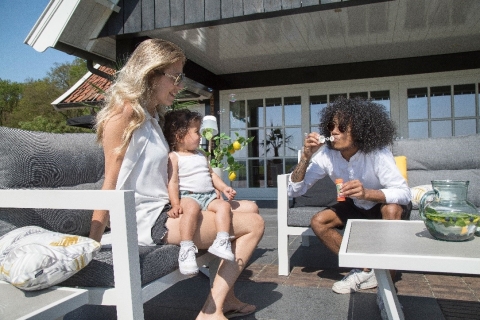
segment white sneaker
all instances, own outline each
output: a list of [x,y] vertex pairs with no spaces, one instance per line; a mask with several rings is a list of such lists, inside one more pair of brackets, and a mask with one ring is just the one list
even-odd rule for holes
[[231,249],[231,244],[230,239],[226,238],[216,238],[213,244],[209,247],[208,252],[209,252],[223,259],[231,261],[234,261],[235,258],[233,253]]
[[358,290],[374,288],[377,287],[377,283],[373,268],[370,272],[366,272],[358,269],[352,269],[342,280],[335,283],[332,288],[333,291],[340,294],[345,294],[358,291]]
[[196,253],[198,253],[198,249],[194,244],[193,246],[187,247],[181,247],[180,250],[178,260],[180,272],[185,275],[190,275],[197,274],[199,270],[196,261]]

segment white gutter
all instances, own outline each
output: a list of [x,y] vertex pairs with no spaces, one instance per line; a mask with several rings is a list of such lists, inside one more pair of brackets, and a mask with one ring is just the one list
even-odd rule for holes
[[50,0],[50,1],[46,8],[24,41],[24,42],[32,47],[39,52],[44,52],[49,47],[54,47],[78,5],[81,0]]
[[[60,111],[60,110],[57,106],[60,102],[66,98],[71,94],[89,78],[92,74],[89,70],[81,79],[80,79],[69,89],[54,101],[51,103],[54,108],[56,111]],[[93,67],[97,69],[101,66],[98,64]]]

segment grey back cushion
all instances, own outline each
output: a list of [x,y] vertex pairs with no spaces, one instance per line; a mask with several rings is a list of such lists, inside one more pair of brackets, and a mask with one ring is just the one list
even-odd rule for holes
[[408,183],[411,188],[420,185],[431,184],[431,180],[463,180],[470,181],[468,189],[468,200],[480,208],[480,135],[473,135],[442,138],[418,139],[406,139],[395,141],[392,151],[395,156],[399,155],[403,155],[407,157],[407,165]]
[[[27,131],[13,128],[0,127],[0,189],[77,189],[81,190],[100,189],[103,183],[104,161],[103,149],[96,143],[95,134],[57,134]],[[0,208],[0,236],[15,228],[30,225],[36,225],[54,231],[70,234],[88,236],[91,222],[92,210],[23,209]]]
[[74,186],[87,183],[96,183],[102,178],[104,171],[104,161],[103,150],[95,141],[95,134],[56,134],[40,132],[35,132],[3,127],[0,127],[0,188],[54,188]]

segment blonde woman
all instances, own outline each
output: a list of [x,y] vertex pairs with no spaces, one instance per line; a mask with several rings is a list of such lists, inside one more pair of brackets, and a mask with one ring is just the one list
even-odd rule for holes
[[[96,127],[98,140],[104,148],[105,160],[105,179],[102,190],[135,190],[138,237],[138,244],[147,246],[159,244],[180,244],[180,226],[183,216],[176,218],[167,216],[170,209],[167,185],[168,153],[169,149],[160,125],[164,107],[172,104],[177,94],[183,87],[183,67],[187,59],[182,50],[172,42],[156,39],[150,39],[140,43],[123,68],[118,72],[116,80],[106,94],[105,106],[98,114]],[[197,319],[224,319],[236,315],[245,315],[255,312],[255,306],[243,303],[235,297],[233,290],[234,284],[263,235],[264,221],[258,213],[258,208],[253,202],[245,201],[232,202],[233,215],[232,220],[234,239],[232,243],[232,249],[235,255],[235,261],[222,261],[220,265],[209,295]],[[202,210],[194,236],[194,241],[200,249],[207,249],[216,238],[215,213]],[[109,219],[109,212],[97,210],[93,213],[90,238],[100,241]]]

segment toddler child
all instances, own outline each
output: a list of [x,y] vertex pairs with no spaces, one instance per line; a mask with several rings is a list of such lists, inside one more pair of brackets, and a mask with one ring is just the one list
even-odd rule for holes
[[217,237],[207,251],[223,259],[234,261],[234,255],[232,251],[229,232],[231,225],[231,208],[230,203],[217,197],[216,189],[222,192],[230,201],[234,198],[236,191],[224,183],[221,178],[214,174],[204,153],[199,150],[199,146],[201,139],[200,129],[203,118],[201,114],[185,109],[168,111],[165,115],[165,136],[170,146],[168,176],[168,192],[172,208],[168,213],[170,217],[177,218],[182,213],[182,221],[180,225],[181,246],[178,260],[180,272],[184,274],[192,274],[199,273],[195,255],[198,251],[193,241],[194,233],[197,228],[197,223],[200,212],[198,208],[215,212],[215,222],[217,230]]

